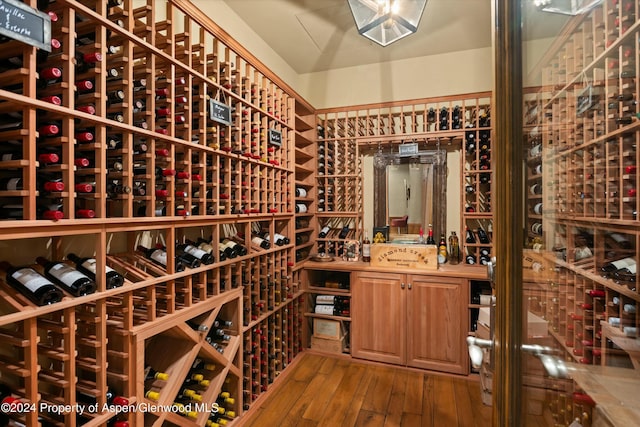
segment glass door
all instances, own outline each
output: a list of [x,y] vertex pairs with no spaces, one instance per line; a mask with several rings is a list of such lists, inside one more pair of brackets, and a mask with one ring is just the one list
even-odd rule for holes
[[640,0],[494,0],[495,47],[495,91],[493,151],[493,188],[495,204],[494,233],[496,242],[494,339],[492,369],[494,384],[494,426],[623,426],[640,425],[640,320],[636,268],[640,238],[638,208],[640,119],[638,79],[640,72]]

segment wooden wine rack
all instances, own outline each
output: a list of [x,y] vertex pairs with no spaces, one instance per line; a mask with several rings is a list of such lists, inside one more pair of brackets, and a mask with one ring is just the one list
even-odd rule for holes
[[[0,333],[7,344],[0,352],[0,373],[15,395],[31,403],[76,404],[76,390],[93,397],[100,407],[107,402],[107,389],[135,404],[155,404],[145,392],[159,391],[158,404],[171,404],[177,398],[196,358],[216,366],[205,374],[211,385],[202,390],[203,401],[211,406],[221,391],[228,391],[236,400],[230,409],[239,417],[301,350],[303,298],[295,275],[295,221],[292,191],[298,181],[305,182],[313,195],[313,183],[298,172],[305,167],[315,135],[313,109],[282,81],[187,0],[171,0],[161,9],[154,3],[61,0],[25,3],[53,13],[52,36],[61,42],[61,48],[48,55],[17,41],[0,42],[2,60],[12,58],[23,65],[0,69],[0,118],[10,125],[0,131],[0,151],[13,153],[13,159],[0,162],[0,178],[21,178],[22,189],[0,191],[0,207],[9,220],[0,222],[0,259],[16,265],[32,265],[37,255],[60,261],[69,253],[97,258],[97,293],[75,298],[68,295],[53,305],[38,307],[0,279]],[[38,426],[38,419],[58,426],[103,425],[118,418],[136,425],[204,425],[210,414],[200,411],[192,417],[153,409],[128,413],[100,412],[76,418],[74,413],[58,415],[39,411],[11,415],[28,426]],[[175,241],[211,239],[216,263],[182,271],[177,268]],[[224,331],[231,338],[217,351],[194,326],[203,325],[214,331],[216,319],[233,321]],[[166,245],[167,268],[156,265],[134,249],[139,246]],[[256,231],[291,237],[290,243],[265,249],[251,243]],[[220,261],[221,240],[232,236],[247,249],[248,254]],[[227,124],[211,119],[211,99],[231,107]],[[126,277],[123,287],[107,290],[105,275],[107,265]],[[169,381],[144,381],[146,366],[169,373]],[[47,193],[41,185],[42,180],[63,182],[65,190]],[[103,60],[83,66],[79,54],[100,53]],[[58,162],[42,163],[40,154],[54,152],[60,157]],[[46,68],[60,68],[61,77],[47,81]],[[43,207],[62,217],[56,221],[43,218]],[[281,134],[280,144],[269,142],[270,130]],[[311,233],[314,222],[298,233]],[[58,131],[42,127],[53,123]]]
[[544,170],[545,178],[540,180],[544,192],[539,197],[544,206],[541,217],[529,216],[531,221],[542,221],[541,246],[555,255],[547,267],[558,272],[549,282],[543,315],[550,321],[551,332],[565,348],[570,358],[580,363],[605,365],[605,357],[623,359],[631,366],[637,366],[637,350],[625,344],[638,337],[639,320],[635,313],[640,299],[635,275],[622,281],[602,274],[601,268],[608,262],[627,257],[638,258],[640,228],[637,221],[638,199],[634,191],[639,185],[636,170],[640,160],[636,145],[639,135],[637,100],[638,52],[639,2],[630,0],[606,0],[587,15],[574,18],[552,52],[543,61],[541,90],[530,102],[530,113],[536,103],[544,108],[535,114],[529,113],[531,126],[528,136],[534,146],[541,143],[541,153],[536,159]]
[[[317,161],[314,167],[316,179],[316,207],[318,227],[316,234],[317,252],[341,257],[343,250],[342,245],[347,240],[362,240],[363,225],[362,182],[361,158],[359,153],[357,141],[354,137],[353,123],[345,117],[337,114],[327,114],[318,117],[317,134],[317,143],[315,157]],[[331,229],[325,237],[318,237],[319,230],[328,225]],[[341,234],[343,228],[348,231]]]
[[[355,235],[347,237],[362,240],[362,189],[351,198],[350,188],[362,188],[362,165],[360,161],[343,165],[336,161],[336,156],[341,156],[343,151],[359,157],[363,154],[372,154],[380,147],[386,152],[405,142],[418,142],[430,149],[438,147],[444,150],[464,149],[465,132],[472,132],[475,136],[482,132],[491,132],[490,121],[491,94],[487,92],[471,94],[355,106],[318,110],[318,153],[324,150],[326,162],[318,162],[318,168],[328,170],[330,161],[334,161],[334,175],[318,175],[318,193],[323,186],[328,188],[335,183],[345,184],[344,188],[338,187],[334,195],[337,202],[345,199],[346,203],[318,207],[318,225],[318,231],[326,224],[330,224],[332,229],[327,241],[332,243],[340,231],[341,225],[352,221],[360,225],[353,227]],[[479,170],[479,157],[463,156],[461,162],[461,185],[474,185],[474,198],[466,197],[463,192],[461,199],[461,219],[460,242],[462,246],[462,253],[478,255],[481,249],[486,248],[491,253],[491,244],[466,245],[463,232],[467,226],[473,229],[480,227],[490,231],[492,219],[490,203],[490,181],[485,185],[481,185],[478,179],[481,173],[491,175],[491,170]],[[448,231],[439,229],[440,224],[434,224],[437,235]],[[446,212],[436,213],[436,218],[445,218]],[[476,212],[466,212],[466,206],[473,206]],[[337,195],[343,193],[348,196],[338,201]],[[324,239],[318,239],[319,251]],[[334,251],[340,246],[333,244]]]
[[[491,98],[479,98],[475,100],[465,100],[462,106],[465,127],[462,162],[463,179],[462,184],[462,204],[464,208],[462,216],[462,226],[460,232],[460,239],[463,243],[462,262],[469,264],[484,265],[491,259],[492,251],[492,225],[491,190],[491,180],[493,164],[491,160]],[[474,240],[466,241],[467,229]],[[487,240],[483,241],[484,236],[481,231],[485,233]],[[472,148],[470,142],[475,144]]]
[[295,189],[302,189],[307,193],[303,196],[296,196],[295,202],[305,206],[307,212],[298,212],[296,216],[295,227],[296,247],[295,258],[298,263],[307,259],[312,252],[315,242],[315,237],[313,232],[316,228],[316,212],[315,195],[316,182],[314,177],[316,156],[315,150],[316,132],[314,108],[303,104],[297,100],[296,105],[295,182]]

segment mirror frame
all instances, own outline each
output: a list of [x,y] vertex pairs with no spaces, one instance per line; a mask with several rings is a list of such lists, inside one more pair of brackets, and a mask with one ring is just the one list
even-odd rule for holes
[[[446,234],[446,214],[447,210],[446,201],[447,161],[447,151],[442,149],[420,151],[416,154],[407,155],[396,153],[384,153],[380,151],[374,154],[374,213],[373,218],[374,226],[389,225],[387,214],[387,198],[388,166],[398,161],[403,162],[408,162],[415,158],[421,164],[430,164],[434,166],[432,187],[433,186],[432,214],[433,222],[434,238],[438,243],[440,235]],[[425,235],[429,224],[423,224]]]

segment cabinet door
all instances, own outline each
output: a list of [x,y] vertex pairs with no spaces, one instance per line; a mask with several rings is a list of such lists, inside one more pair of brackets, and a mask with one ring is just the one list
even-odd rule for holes
[[402,289],[404,275],[400,274],[360,272],[355,275],[355,280],[352,284],[351,314],[352,318],[351,328],[351,352],[354,357],[395,364],[405,364],[405,334],[406,304],[405,300],[406,288]]
[[441,277],[433,277],[409,275],[407,282],[411,288],[406,290],[407,298],[407,365],[426,369],[463,374],[468,374],[467,349],[465,342],[467,319],[466,290],[468,286],[464,280]]

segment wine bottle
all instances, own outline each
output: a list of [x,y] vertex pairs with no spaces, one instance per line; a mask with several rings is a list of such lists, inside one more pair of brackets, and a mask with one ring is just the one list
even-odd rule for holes
[[63,296],[62,292],[48,279],[40,274],[31,267],[14,267],[9,262],[0,261],[0,270],[6,271],[6,283],[12,286],[12,287],[38,305],[42,306],[52,304],[60,301]]
[[536,204],[535,203],[533,210],[536,215],[541,215],[542,213],[542,203],[540,202]]
[[94,281],[86,275],[63,262],[50,261],[43,257],[37,257],[36,262],[44,267],[45,276],[53,282],[68,292],[75,296],[81,296],[91,294],[96,291],[96,285]]
[[205,360],[200,358],[196,358],[193,363],[191,368],[191,372],[204,370],[209,371],[215,371],[216,367],[215,364],[206,362]]
[[91,52],[85,53],[78,51],[76,54],[76,73],[82,73],[87,71],[92,68],[96,67],[96,64],[102,61],[102,57],[101,53],[97,52]]
[[349,226],[347,225],[343,227],[339,233],[339,239],[346,239],[347,236],[349,232]]
[[370,257],[371,249],[371,243],[368,237],[367,231],[365,229],[364,235],[364,239],[362,245],[362,261],[365,262],[370,262],[371,260],[371,255]]
[[23,190],[23,181],[21,177],[11,177],[5,178],[0,179],[0,191],[16,191]]
[[145,367],[144,375],[144,379],[145,381],[150,380],[159,380],[166,381],[169,379],[169,375],[163,372],[158,371],[154,369],[150,366]]
[[327,236],[331,229],[329,225],[325,225],[320,231],[319,234],[319,238],[324,238]]
[[350,311],[348,308],[342,307],[339,305],[331,304],[333,305],[321,304],[316,304],[314,310],[315,314],[320,314],[340,316],[350,316]]
[[296,245],[301,245],[306,243],[309,241],[310,237],[308,234],[297,234],[295,239],[296,241]]
[[295,213],[306,213],[308,209],[305,203],[296,203],[295,208]]
[[434,237],[433,228],[432,224],[429,224],[428,232],[426,242],[427,245],[435,245],[436,243]]
[[447,262],[448,256],[447,249],[447,245],[444,234],[441,234],[440,240],[438,246],[438,250],[437,259],[439,264],[443,264]]
[[622,268],[617,270],[613,275],[616,282],[621,282],[629,284],[636,282],[636,263],[634,258],[633,262],[630,262]]
[[253,235],[252,238],[252,244],[253,244],[263,249],[268,249],[271,247],[270,243],[266,240],[257,235]]
[[199,259],[201,263],[205,265],[209,265],[214,263],[214,258],[212,254],[196,246],[195,242],[190,241],[186,241],[186,243],[178,245],[177,247],[179,250],[192,255],[198,259]]
[[455,231],[452,231],[449,237],[449,262],[453,265],[457,265],[460,261],[460,251],[459,240],[457,236]]
[[615,272],[626,267],[630,265],[635,264],[635,259],[629,257],[605,263],[601,268],[601,273],[603,277],[610,277],[614,276]]
[[476,264],[476,256],[471,254],[470,254],[466,256],[465,261],[466,259],[466,264],[472,265]]
[[239,255],[236,249],[237,249],[238,244],[232,240],[226,238],[221,241],[219,246],[221,251],[221,252],[225,254],[226,258],[230,259],[235,258]]
[[300,187],[296,187],[295,192],[296,197],[307,197],[307,192],[305,188]]
[[[77,269],[95,281],[96,279],[97,263],[96,259],[91,257],[81,258],[73,253],[68,253],[66,257],[69,260],[75,263]],[[123,286],[124,282],[124,277],[110,267],[105,265],[106,281],[106,288],[111,289]]]
[[479,227],[477,230],[478,238],[480,243],[485,244],[489,244],[490,242],[490,240],[483,228]]
[[[145,255],[146,258],[159,265],[165,268],[167,267],[167,253],[164,249],[147,248],[140,245],[135,249]],[[176,261],[176,271],[182,271],[185,267],[180,263]]]
[[466,243],[471,244],[475,244],[476,242],[475,236],[474,235],[472,231],[467,227],[466,228],[466,234],[465,239]]

